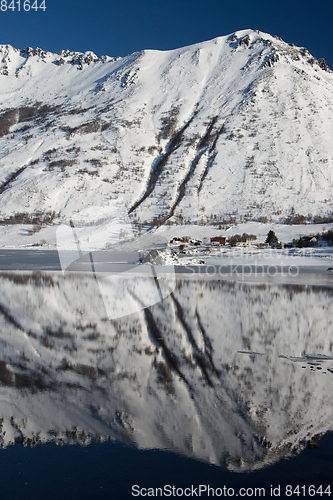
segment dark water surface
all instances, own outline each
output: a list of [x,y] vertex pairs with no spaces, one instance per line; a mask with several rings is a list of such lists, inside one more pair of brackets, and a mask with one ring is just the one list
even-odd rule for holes
[[[98,444],[93,443],[85,447],[77,445],[61,447],[50,444],[29,448],[14,446],[0,452],[1,482],[1,499],[8,500],[24,499],[29,500],[59,500],[125,499],[138,498],[132,495],[132,486],[137,485],[141,488],[162,488],[167,485],[185,489],[193,486],[197,488],[202,485],[216,489],[225,487],[234,489],[236,495],[240,488],[250,489],[248,497],[255,488],[265,488],[265,498],[275,498],[271,493],[271,487],[276,488],[280,485],[280,498],[291,498],[285,495],[287,485],[308,487],[313,484],[317,490],[321,484],[325,488],[331,483],[332,490],[333,434],[329,433],[321,438],[318,448],[312,450],[306,449],[297,457],[282,461],[275,465],[256,472],[242,474],[229,472],[223,468],[210,465],[167,452],[157,451],[142,451],[119,444],[109,443]],[[329,495],[318,495],[311,498],[330,498]],[[200,498],[209,498],[207,494],[203,491]],[[310,498],[302,495],[299,498]]]

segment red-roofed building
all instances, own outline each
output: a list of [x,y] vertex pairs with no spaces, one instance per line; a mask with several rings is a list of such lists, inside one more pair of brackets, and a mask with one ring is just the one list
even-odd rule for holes
[[211,245],[218,246],[226,245],[226,237],[215,237],[211,238]]

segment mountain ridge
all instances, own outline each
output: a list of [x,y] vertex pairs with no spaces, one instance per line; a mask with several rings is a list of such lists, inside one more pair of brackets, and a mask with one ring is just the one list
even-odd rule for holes
[[307,50],[284,42],[277,37],[251,30],[244,30],[227,36],[169,51],[144,50],[121,58],[62,50],[57,54],[30,48],[20,51],[9,46],[1,46],[0,75],[3,91],[0,97],[0,140],[3,152],[0,158],[0,211],[2,221],[25,212],[29,215],[55,213],[55,220],[67,221],[78,213],[95,205],[106,205],[116,199],[121,201],[134,224],[178,224],[185,223],[213,224],[230,219],[284,221],[298,215],[309,220],[319,217],[332,217],[333,155],[332,144],[333,76],[325,61],[313,58]]

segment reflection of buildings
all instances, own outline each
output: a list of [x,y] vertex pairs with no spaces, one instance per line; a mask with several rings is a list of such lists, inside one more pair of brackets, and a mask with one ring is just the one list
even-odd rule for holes
[[[34,273],[21,275],[7,273],[1,276],[1,330],[2,357],[0,365],[1,401],[0,439],[3,447],[16,442],[87,442],[91,439],[116,439],[143,448],[168,449],[213,463],[226,465],[233,470],[255,469],[300,451],[315,436],[332,429],[332,388],[327,379],[333,375],[326,369],[333,366],[331,347],[327,334],[331,317],[332,291],[290,286],[246,285],[241,283],[191,280],[178,280],[176,290],[161,303],[126,317],[110,321],[103,316],[103,303],[92,278],[76,274],[66,276]],[[317,356],[306,359],[306,352]]]

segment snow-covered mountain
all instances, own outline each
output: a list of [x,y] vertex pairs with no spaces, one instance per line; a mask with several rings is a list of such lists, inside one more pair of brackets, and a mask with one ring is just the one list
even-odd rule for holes
[[67,221],[80,211],[95,206],[107,207],[110,202],[121,202],[134,222],[202,222],[208,224],[235,216],[250,219],[270,217],[277,221],[299,214],[311,217],[332,215],[333,159],[333,74],[322,59],[316,60],[307,50],[258,31],[246,30],[206,42],[167,52],[147,50],[120,58],[76,53],[65,50],[55,54],[39,49],[18,50],[8,45],[0,46],[0,211],[2,220],[12,217],[12,222],[27,221],[37,214],[34,222]]
[[[0,446],[5,447],[16,443],[25,445],[51,441],[59,444],[114,439],[142,448],[166,449],[238,471],[256,469],[298,453],[307,445],[316,442],[323,433],[332,430],[332,403],[333,349],[330,334],[332,327],[332,290],[302,286],[258,285],[210,280],[179,280],[174,291],[159,304],[126,317],[111,321],[107,319],[97,284],[92,276],[77,274],[55,275],[39,273],[3,273],[0,278],[1,295],[0,308]],[[131,289],[131,283],[124,280],[123,288]]]

